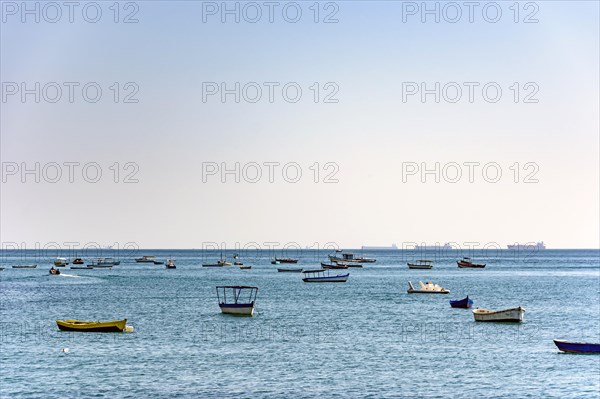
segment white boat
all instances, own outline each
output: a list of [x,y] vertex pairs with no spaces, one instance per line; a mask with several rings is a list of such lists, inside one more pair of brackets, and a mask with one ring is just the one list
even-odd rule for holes
[[473,313],[475,321],[490,322],[522,322],[524,317],[525,309],[520,306],[515,308],[497,311],[488,310],[482,309],[474,309]]
[[329,271],[330,270],[319,269],[315,270],[311,270],[303,271],[304,275],[303,281],[306,282],[318,283],[329,282],[346,282],[349,276],[349,273],[337,275],[331,275]]
[[254,306],[258,289],[257,287],[249,286],[216,286],[217,294],[220,308],[222,313],[240,316],[253,316],[254,310]]
[[416,260],[415,263],[407,263],[407,266],[411,269],[430,269],[433,267],[432,262],[431,260]]
[[435,294],[446,294],[450,293],[450,291],[442,287],[437,284],[430,282],[422,283],[424,282],[419,281],[419,288],[415,288],[410,281],[408,282],[409,288],[407,291],[409,293]]
[[376,262],[376,259],[355,256],[353,253],[342,253],[342,257],[340,257],[336,255],[328,255],[329,258],[331,262],[344,262],[365,263],[372,263]]

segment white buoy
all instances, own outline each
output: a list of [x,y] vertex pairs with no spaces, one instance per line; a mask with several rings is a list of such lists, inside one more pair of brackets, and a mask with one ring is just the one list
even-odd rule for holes
[[134,332],[134,327],[130,325],[126,325],[125,330],[125,332]]
[[62,351],[64,353],[69,353],[69,348],[62,348],[61,352]]

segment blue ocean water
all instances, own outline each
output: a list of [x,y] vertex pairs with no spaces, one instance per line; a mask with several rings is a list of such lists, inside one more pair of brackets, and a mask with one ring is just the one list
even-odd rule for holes
[[[73,270],[64,267],[60,276],[47,275],[52,259],[25,251],[3,255],[0,276],[1,341],[0,362],[0,396],[4,398],[125,397],[175,398],[180,397],[357,397],[494,398],[499,397],[598,398],[600,390],[600,356],[563,354],[556,350],[552,338],[600,342],[600,270],[598,250],[550,250],[520,255],[507,251],[473,254],[487,263],[486,269],[457,269],[455,262],[460,256],[455,250],[445,254],[425,253],[436,262],[432,270],[408,270],[406,261],[425,256],[404,251],[364,251],[364,255],[378,259],[362,269],[349,269],[350,277],[346,284],[304,284],[299,273],[278,273],[270,262],[271,252],[261,251],[239,259],[253,268],[245,271],[236,267],[204,268],[200,264],[220,258],[217,252],[186,250],[144,250],[144,254],[176,258],[177,270],[134,262],[130,255],[113,269]],[[226,284],[259,286],[256,313],[254,318],[237,318],[220,314],[214,286]],[[476,307],[498,309],[521,305],[527,309],[523,324],[475,323],[470,310],[449,308],[448,300],[461,298],[468,294]],[[124,318],[136,329],[133,333],[114,334],[58,332],[54,320],[66,318],[97,320]],[[407,295],[407,281],[431,280],[451,290],[449,295]],[[287,256],[300,256],[298,267],[314,268],[327,258],[325,251],[305,251]],[[11,264],[38,263],[38,269],[11,269]],[[103,255],[121,257],[117,252],[106,251]],[[234,251],[223,252],[230,259]]]

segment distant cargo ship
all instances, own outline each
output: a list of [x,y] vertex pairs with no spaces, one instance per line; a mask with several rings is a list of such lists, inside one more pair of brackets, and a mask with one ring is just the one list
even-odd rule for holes
[[417,245],[415,246],[415,250],[451,250],[452,248],[450,244],[448,243],[443,244],[443,245],[436,243],[436,245]]
[[362,246],[362,250],[394,250],[398,249],[398,248],[395,243],[390,246]]
[[546,247],[543,241],[541,242],[526,244],[519,244],[507,245],[508,250],[533,250],[531,249],[538,250],[544,250],[547,248]]

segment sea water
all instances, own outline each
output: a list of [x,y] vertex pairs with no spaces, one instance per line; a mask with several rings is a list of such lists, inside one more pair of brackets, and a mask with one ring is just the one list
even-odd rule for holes
[[[464,255],[457,252],[415,254],[397,250],[365,251],[364,256],[376,258],[377,263],[365,263],[362,269],[350,267],[348,283],[305,284],[300,273],[277,273],[277,267],[318,268],[327,258],[326,251],[303,251],[274,254],[300,257],[298,265],[272,265],[268,250],[245,254],[239,260],[253,268],[241,271],[238,267],[204,268],[200,264],[218,260],[218,252],[186,250],[144,250],[144,254],[176,258],[177,270],[133,261],[132,257],[108,250],[101,255],[120,257],[121,264],[110,269],[78,270],[62,268],[60,277],[47,274],[53,258],[26,251],[3,253],[0,277],[1,341],[0,362],[0,397],[19,398],[110,397],[116,398],[255,397],[419,397],[490,398],[501,397],[564,398],[598,398],[600,387],[600,356],[561,354],[551,340],[555,339],[600,342],[600,271],[598,250],[548,250],[521,255],[507,250],[472,254],[488,266],[484,269],[458,269],[455,261]],[[249,319],[220,314],[215,289],[216,285],[253,285],[259,287],[255,316]],[[448,301],[469,296],[478,308],[499,309],[521,306],[526,308],[524,323],[475,323],[471,310],[450,308]],[[58,332],[55,319],[111,320],[124,318],[136,329],[131,334]],[[407,281],[433,281],[452,291],[447,295],[406,294]],[[435,261],[432,270],[409,270],[405,262],[425,257]],[[38,269],[11,269],[12,264],[38,263]],[[231,262],[234,251],[223,252]]]

